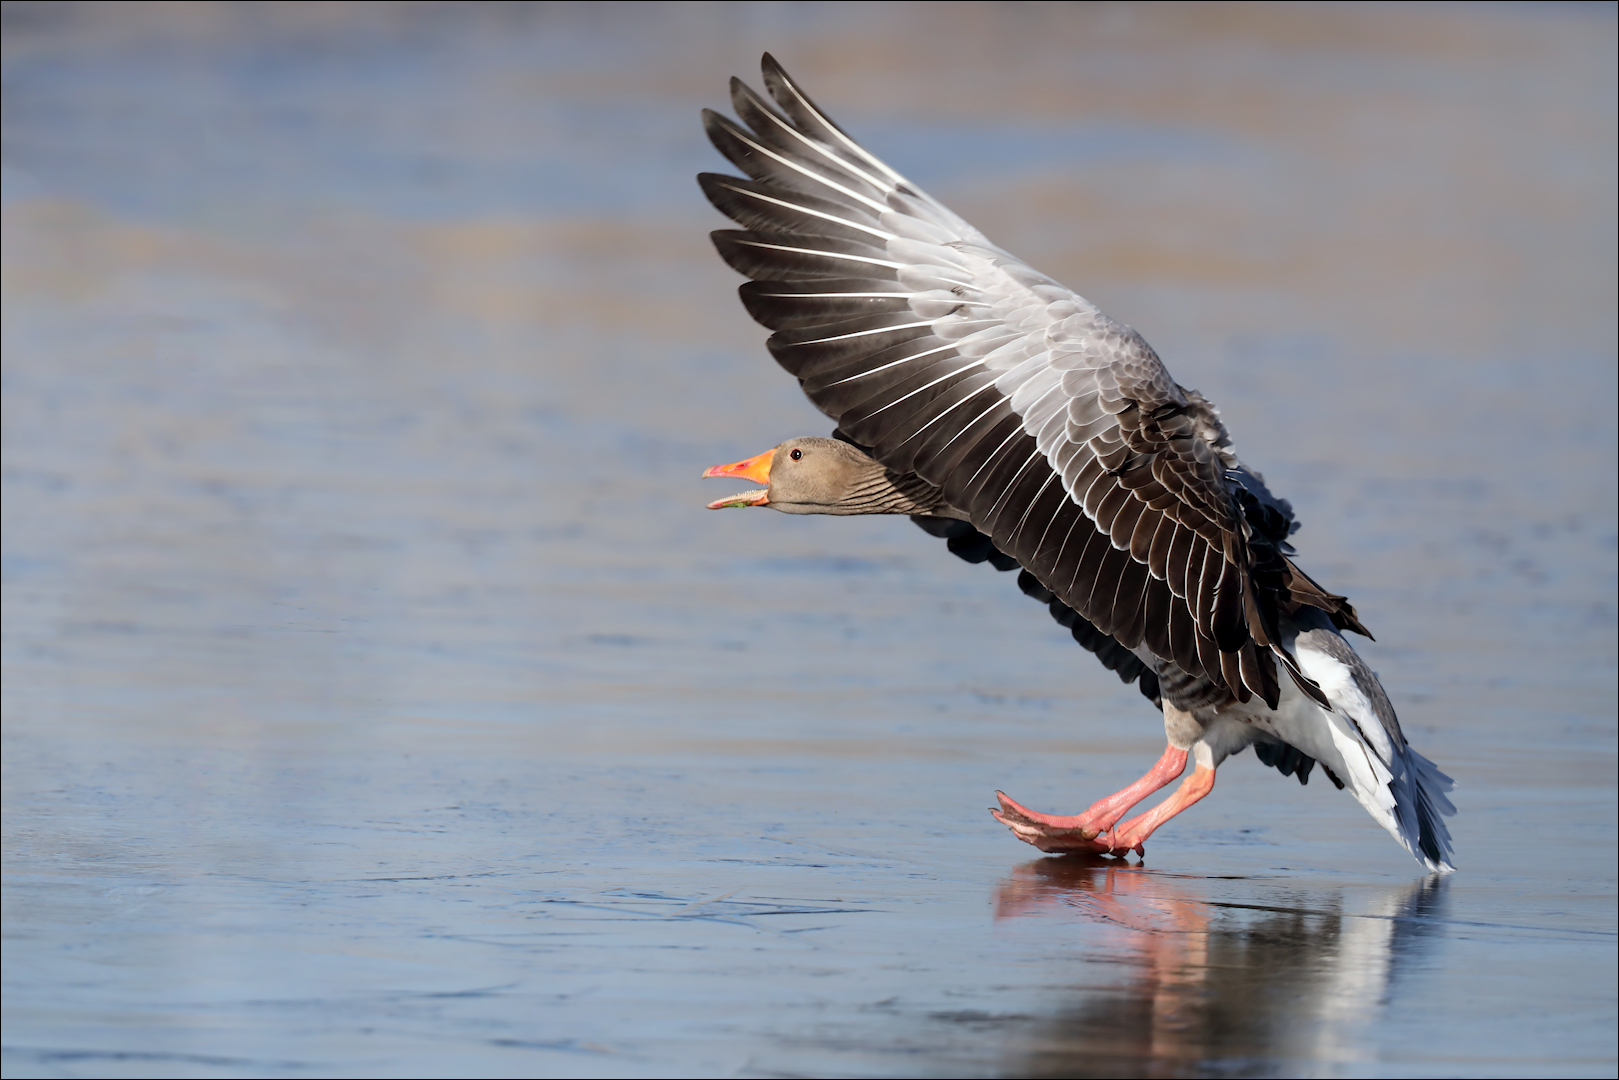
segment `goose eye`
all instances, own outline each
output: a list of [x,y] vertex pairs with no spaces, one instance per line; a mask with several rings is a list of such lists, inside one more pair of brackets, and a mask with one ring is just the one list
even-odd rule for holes
[[800,460],[803,455],[801,449],[795,448],[790,451],[789,456],[791,460],[796,461]]

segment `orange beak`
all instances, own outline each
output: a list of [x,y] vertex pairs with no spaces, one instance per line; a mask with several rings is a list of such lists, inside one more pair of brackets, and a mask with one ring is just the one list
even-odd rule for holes
[[[702,477],[740,477],[768,485],[771,464],[775,450],[771,449],[753,457],[734,463],[711,467],[703,472]],[[768,503],[768,488],[745,492],[707,504],[707,508],[716,509],[728,507],[764,505]]]

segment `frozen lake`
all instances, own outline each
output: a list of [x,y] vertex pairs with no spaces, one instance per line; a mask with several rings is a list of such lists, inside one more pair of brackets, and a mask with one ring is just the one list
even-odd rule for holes
[[[1616,1066],[1615,440],[1615,25],[1613,7],[960,6],[924,26],[911,5],[16,5],[4,11],[4,1070],[6,1076],[1612,1076]],[[697,120],[768,47],[853,135],[1006,246],[1142,331],[1179,379],[1219,403],[1244,458],[1298,509],[1300,564],[1354,602],[1379,640],[1365,645],[1414,744],[1455,778],[1457,874],[1430,879],[1345,794],[1232,758],[1214,794],[1152,838],[1144,864],[1041,858],[987,815],[996,787],[1037,808],[1072,813],[1139,774],[1163,748],[1161,720],[997,572],[961,563],[909,523],[701,509],[733,489],[699,471],[830,427],[770,359],[705,234],[727,224],[700,199],[692,174],[722,168]]]

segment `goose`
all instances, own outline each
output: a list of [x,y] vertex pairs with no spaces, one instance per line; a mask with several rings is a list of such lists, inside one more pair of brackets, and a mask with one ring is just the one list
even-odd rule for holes
[[[1316,766],[1431,872],[1452,871],[1450,778],[1408,743],[1384,688],[1344,634],[1370,635],[1347,598],[1325,590],[1293,562],[1293,508],[1239,459],[1217,408],[1200,393],[1177,384],[1141,335],[1002,249],[853,140],[766,53],[761,68],[769,102],[733,77],[730,94],[737,121],[705,109],[704,126],[715,148],[745,175],[702,173],[697,180],[711,204],[742,227],[711,234],[720,257],[747,278],[739,293],[747,313],[770,330],[769,351],[836,426],[831,438],[805,436],[702,474],[747,479],[760,487],[708,503],[709,508],[764,507],[790,514],[904,514],[966,560],[1018,571],[1018,583],[1090,652],[1161,710],[1168,744],[1156,763],[1135,782],[1070,816],[1036,812],[997,790],[993,815],[1020,839],[1048,853],[1138,854],[1156,829],[1212,792],[1218,765],[1251,745],[1262,762],[1305,783]],[[1179,778],[1177,790],[1150,810],[1127,818],[1132,808]]]

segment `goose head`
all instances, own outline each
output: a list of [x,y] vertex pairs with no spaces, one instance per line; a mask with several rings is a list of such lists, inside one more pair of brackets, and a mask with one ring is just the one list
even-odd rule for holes
[[829,438],[799,436],[753,457],[704,470],[703,477],[740,477],[766,486],[707,503],[709,509],[755,506],[765,506],[785,513],[843,515],[928,513],[939,501],[939,491],[912,474],[896,474],[851,444]]

